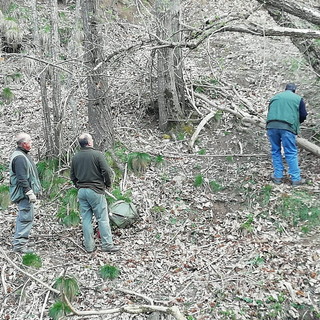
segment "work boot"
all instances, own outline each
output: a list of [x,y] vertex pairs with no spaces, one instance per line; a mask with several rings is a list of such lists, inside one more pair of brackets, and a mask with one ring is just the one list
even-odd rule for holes
[[22,254],[33,253],[33,250],[29,249],[31,248],[25,247],[14,247],[13,249],[13,253],[14,252]]
[[102,251],[105,252],[111,253],[116,252],[120,250],[120,247],[118,246],[112,245],[114,246],[105,247],[107,248],[102,248]]
[[295,187],[306,184],[306,180],[305,179],[301,179],[297,181],[292,181],[292,186]]
[[280,178],[271,177],[272,182],[278,185],[282,184],[283,182],[283,180],[284,179]]

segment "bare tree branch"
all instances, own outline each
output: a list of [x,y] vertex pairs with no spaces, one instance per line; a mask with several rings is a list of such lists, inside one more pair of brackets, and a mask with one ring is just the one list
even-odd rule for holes
[[264,36],[284,36],[299,37],[315,39],[320,39],[320,30],[308,29],[291,28],[283,27],[277,27],[279,26],[265,28],[261,26],[250,24],[251,25],[227,26],[221,31],[239,32],[248,33],[253,35]]
[[176,306],[169,307],[150,305],[130,305],[124,306],[117,308],[101,310],[97,310],[81,311],[76,309],[70,302],[65,295],[63,297],[67,304],[70,308],[73,313],[80,316],[98,315],[109,314],[119,313],[142,314],[140,313],[158,312],[165,313],[171,315],[178,320],[186,320],[186,319]]
[[319,12],[314,9],[313,9],[306,7],[300,5],[296,2],[285,0],[257,0],[258,2],[267,6],[271,6],[278,9],[282,10],[286,12],[302,19],[317,25],[320,25],[320,12]]

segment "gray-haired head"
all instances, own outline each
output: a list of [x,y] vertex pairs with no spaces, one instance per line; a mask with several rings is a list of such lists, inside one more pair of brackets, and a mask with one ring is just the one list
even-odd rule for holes
[[285,88],[285,90],[289,90],[295,93],[297,87],[296,84],[292,83],[288,83]]
[[93,140],[92,136],[88,133],[83,133],[79,136],[78,140],[81,147],[92,146],[93,146]]
[[18,146],[22,146],[20,145],[25,142],[30,142],[31,140],[31,136],[29,134],[22,132],[16,135],[16,142]]

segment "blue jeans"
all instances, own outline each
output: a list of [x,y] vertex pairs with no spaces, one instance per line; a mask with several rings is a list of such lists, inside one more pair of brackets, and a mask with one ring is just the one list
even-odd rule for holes
[[28,240],[31,230],[33,224],[34,214],[34,204],[30,203],[29,199],[25,198],[24,198],[18,202],[18,211],[19,209],[18,215],[16,219],[16,224],[15,233],[13,239],[13,247],[18,250],[25,246]]
[[109,221],[106,198],[103,194],[99,194],[92,190],[88,188],[80,188],[78,192],[78,196],[80,207],[80,211],[82,219],[82,226],[84,241],[84,245],[86,250],[90,252],[95,249],[94,234],[92,223],[93,214],[97,220],[103,249],[113,246],[112,236]]
[[298,163],[298,152],[296,142],[296,135],[291,132],[287,130],[279,129],[268,129],[267,134],[271,145],[272,159],[273,166],[274,170],[273,178],[282,178],[284,169],[281,152],[281,143],[284,150],[285,157],[288,167],[288,172],[290,176],[292,181],[301,181],[300,171]]

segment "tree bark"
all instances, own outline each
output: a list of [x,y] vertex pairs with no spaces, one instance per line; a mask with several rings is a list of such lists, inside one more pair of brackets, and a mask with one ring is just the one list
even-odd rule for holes
[[101,150],[105,150],[107,147],[112,148],[114,144],[114,131],[111,108],[107,98],[107,90],[108,88],[107,79],[104,73],[104,66],[102,57],[103,53],[100,37],[98,36],[97,21],[98,10],[97,8],[98,0],[81,0],[81,10],[84,34],[84,40],[83,44],[85,51],[84,59],[88,70],[87,77],[87,82],[88,100],[87,104],[88,110],[88,127],[95,141],[96,146]]
[[[183,74],[182,70],[181,51],[181,47],[166,47],[157,50],[157,59],[158,95],[159,119],[159,129],[165,132],[168,128],[169,121],[174,121],[182,118],[184,113],[185,103]],[[181,32],[179,31],[180,21],[180,0],[175,0],[170,2],[163,0],[157,0],[156,5],[157,31],[157,35],[159,39],[167,40],[169,39],[174,42],[181,42]]]

